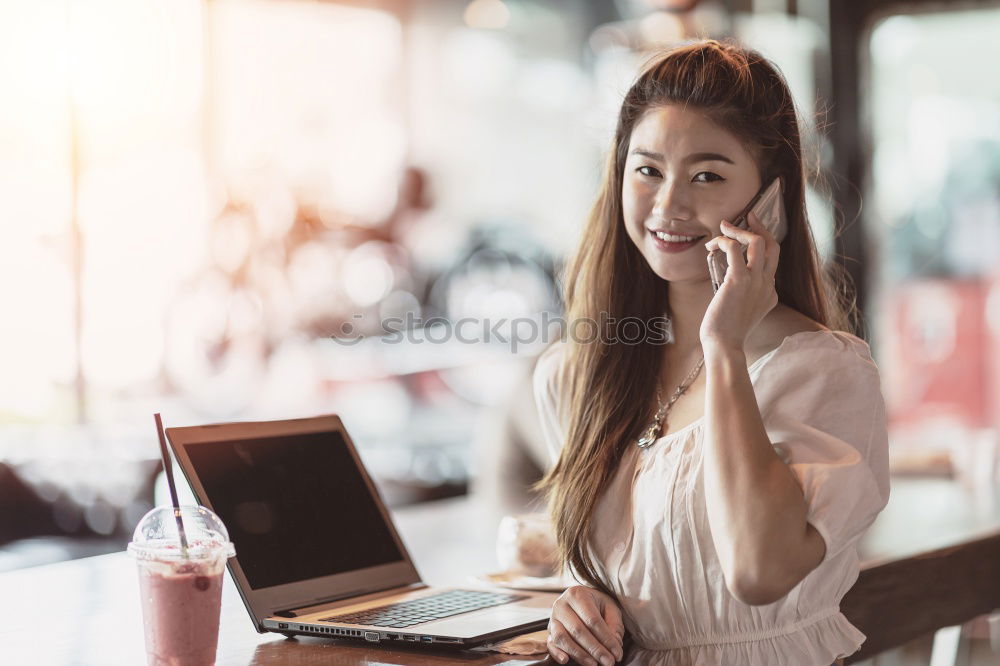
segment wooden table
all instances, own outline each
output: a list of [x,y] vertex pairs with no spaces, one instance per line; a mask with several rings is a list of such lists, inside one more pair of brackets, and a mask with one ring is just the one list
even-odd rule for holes
[[[894,480],[891,502],[860,545],[864,565],[860,579],[841,604],[843,612],[869,637],[862,649],[849,663],[949,625],[956,625],[1000,606],[1000,510],[978,507],[958,485],[947,480],[899,480]],[[145,663],[137,580],[133,563],[123,552],[0,574],[0,661],[4,664],[69,664],[132,665]],[[428,651],[365,646],[332,639],[300,638],[291,641],[272,634],[257,635],[228,575],[223,594],[219,665],[275,664],[553,664],[546,659],[464,651]],[[394,518],[424,579],[433,584],[465,584],[474,573],[495,570],[494,546],[497,517],[466,497],[396,510]]]

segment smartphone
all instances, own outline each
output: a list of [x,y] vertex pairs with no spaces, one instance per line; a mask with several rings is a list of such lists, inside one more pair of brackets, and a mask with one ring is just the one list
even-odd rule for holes
[[[753,212],[778,243],[783,240],[787,231],[787,221],[783,201],[783,182],[779,176],[759,191],[741,212],[731,223],[735,226],[742,229],[750,229],[747,220],[749,212]],[[712,250],[707,257],[713,290],[717,292],[723,282],[728,266],[725,252],[721,250]],[[743,246],[743,257],[745,262],[747,247]]]

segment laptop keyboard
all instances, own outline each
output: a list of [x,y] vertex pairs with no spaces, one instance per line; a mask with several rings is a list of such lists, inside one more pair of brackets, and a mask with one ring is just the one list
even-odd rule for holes
[[319,621],[397,628],[403,628],[485,608],[502,605],[527,598],[529,595],[523,595],[467,590],[451,590],[420,598],[368,609],[354,613],[323,618]]

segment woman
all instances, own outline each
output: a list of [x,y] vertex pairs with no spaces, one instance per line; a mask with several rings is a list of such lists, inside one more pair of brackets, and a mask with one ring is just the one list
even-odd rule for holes
[[[888,500],[887,435],[878,371],[866,344],[849,332],[840,290],[820,269],[804,206],[804,179],[796,112],[786,83],[775,67],[752,50],[711,40],[684,45],[651,59],[624,98],[602,187],[564,281],[570,335],[544,351],[534,372],[535,393],[554,465],[538,486],[547,492],[561,556],[583,585],[571,587],[555,603],[549,627],[549,654],[560,663],[609,664],[623,659],[626,628],[630,639],[629,664],[825,666],[856,651],[866,637],[839,612],[839,601],[859,575],[856,542]],[[780,246],[753,216],[748,231],[727,225],[764,185],[781,176],[788,228]],[[665,313],[669,319],[669,344],[662,343],[614,328],[625,317],[653,323]],[[725,253],[730,267],[717,294],[713,292],[706,257],[712,249]],[[602,322],[597,340],[581,339],[579,321]]]

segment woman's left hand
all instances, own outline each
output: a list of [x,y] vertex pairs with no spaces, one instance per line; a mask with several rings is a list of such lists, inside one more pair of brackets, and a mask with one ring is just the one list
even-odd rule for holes
[[[779,245],[755,215],[751,212],[748,217],[748,230],[738,229],[724,220],[721,227],[722,235],[713,238],[705,245],[710,251],[714,249],[726,252],[728,267],[723,283],[708,306],[700,328],[700,337],[703,347],[718,347],[742,351],[748,334],[778,302],[775,279],[779,256]],[[742,245],[747,245],[747,257],[745,262],[742,253]]]

